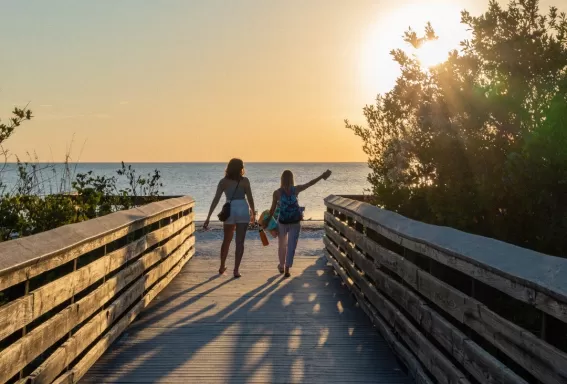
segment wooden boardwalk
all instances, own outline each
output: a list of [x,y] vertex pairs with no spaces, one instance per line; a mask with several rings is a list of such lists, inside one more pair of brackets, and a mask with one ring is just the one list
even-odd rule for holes
[[283,279],[276,269],[276,258],[272,251],[251,256],[246,254],[241,279],[213,275],[218,268],[217,259],[197,254],[173,281],[90,370],[82,383],[351,383],[411,383],[385,342],[373,327],[364,313],[356,305],[348,290],[327,264],[323,256],[297,256],[291,279]]

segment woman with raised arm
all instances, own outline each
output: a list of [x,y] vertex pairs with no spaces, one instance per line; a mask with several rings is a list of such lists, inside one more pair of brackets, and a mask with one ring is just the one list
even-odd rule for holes
[[305,184],[296,186],[294,184],[294,174],[289,170],[285,170],[281,176],[281,187],[273,192],[273,199],[270,211],[271,218],[279,204],[279,214],[277,219],[279,232],[278,239],[278,250],[279,262],[278,269],[280,273],[285,273],[285,277],[290,277],[290,268],[292,267],[301,228],[300,222],[303,218],[303,211],[298,202],[297,195],[321,180],[326,180],[331,174],[330,170],[325,171],[322,175]]
[[250,211],[254,212],[254,203],[250,183],[248,178],[244,177],[244,165],[242,160],[238,159],[231,159],[227,166],[224,178],[220,180],[206,220],[202,226],[206,229],[208,228],[211,216],[218,204],[223,193],[225,194],[227,203],[230,203],[230,214],[223,224],[224,237],[221,248],[219,274],[223,275],[226,270],[226,261],[230,245],[236,230],[236,240],[235,263],[233,274],[234,278],[242,277],[239,270],[244,251],[244,244],[247,230],[250,223]]

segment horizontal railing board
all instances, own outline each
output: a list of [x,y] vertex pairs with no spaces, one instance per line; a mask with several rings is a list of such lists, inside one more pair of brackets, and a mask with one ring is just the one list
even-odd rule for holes
[[358,290],[353,281],[339,263],[332,255],[329,250],[325,249],[325,255],[327,259],[333,266],[338,275],[342,278],[343,282],[351,289],[359,304],[370,318],[375,327],[377,328],[388,344],[394,351],[408,369],[410,376],[415,380],[416,384],[434,384],[425,372],[422,366],[416,357],[398,340],[390,326],[365,302],[365,298],[362,292]]
[[194,229],[194,224],[190,224],[195,214],[191,213],[168,225],[146,235],[142,238],[120,249],[110,253],[79,269],[51,282],[46,284],[24,296],[0,308],[0,324],[7,324],[0,328],[0,340],[26,325],[82,291],[109,273],[115,270],[137,255],[161,241],[167,238],[188,224],[192,225],[191,234]]
[[[113,287],[111,279],[102,286],[74,304],[70,305],[54,316],[43,323],[26,335],[0,352],[0,382],[4,382],[63,337],[77,325],[81,323],[108,301],[103,299],[104,296],[109,299],[113,297],[117,290],[103,294],[104,290],[103,286]],[[118,277],[128,279],[121,284],[117,284],[115,287],[125,286],[142,274],[145,269],[154,264],[162,258],[168,257],[170,252],[176,248],[176,240],[170,240],[162,247],[146,255],[128,269],[120,273]],[[138,276],[129,274],[131,270],[136,270],[138,264],[146,268],[139,270]],[[153,282],[160,276],[152,270],[150,278]],[[191,234],[195,225],[191,224],[189,230]],[[152,260],[151,265],[147,265],[148,260]],[[147,288],[143,283],[142,291]]]
[[[532,374],[547,383],[560,383],[567,380],[567,354],[550,345],[535,336],[496,314],[479,302],[417,267],[406,259],[399,255],[386,249],[366,237],[364,242],[360,245],[370,256],[375,257],[375,262],[380,263],[400,277],[423,296],[437,305],[456,320],[472,329],[511,358],[516,361]],[[383,255],[390,259],[384,263]],[[369,248],[368,244],[374,245]]]
[[437,226],[419,222],[365,203],[336,196],[330,196],[324,200],[329,207],[352,216],[358,221],[404,247],[425,255],[445,265],[460,271],[519,300],[534,305],[539,309],[567,323],[567,259],[547,255],[481,236],[470,234],[450,228]]
[[[185,197],[182,195],[171,195],[141,196],[124,196],[110,195],[106,195],[101,197],[99,205],[106,203],[118,202],[122,202],[126,201],[134,205],[144,205],[156,202],[170,199],[174,198]],[[63,199],[69,199],[75,201],[79,201],[85,198],[81,195],[77,194],[53,194],[49,197],[59,197]]]
[[[428,306],[426,302],[404,285],[399,283],[380,270],[378,266],[354,248],[352,244],[347,244],[346,240],[351,241],[360,234],[340,220],[327,213],[325,218],[341,233],[335,232],[327,227],[326,232],[329,237],[341,244],[357,266],[372,278],[379,290],[385,293],[411,316],[415,322],[419,323],[440,345],[474,377],[481,382],[487,383],[528,384],[511,370],[484,350],[459,330]],[[347,238],[342,238],[342,234]]]
[[[21,297],[8,297],[8,302],[0,307],[0,340],[4,340],[5,346],[0,352],[0,382],[4,382],[33,368],[32,373],[17,382],[50,383],[71,366],[82,353],[89,353],[93,341],[110,327],[116,330],[115,324],[126,310],[138,301],[141,307],[147,305],[156,291],[163,288],[169,281],[167,277],[181,259],[187,260],[194,254],[195,228],[192,198],[188,197],[154,203],[128,211],[119,212],[86,222],[64,227],[25,238],[0,244],[0,251],[26,249],[23,253],[11,255],[25,259],[24,263],[16,263],[0,271],[0,290],[26,281],[25,291]],[[53,270],[58,273],[45,282],[31,278]],[[85,241],[76,241],[78,235],[85,237]],[[100,235],[93,235],[98,230]]]
[[139,303],[134,306],[120,321],[113,326],[110,330],[72,369],[61,376],[53,382],[54,384],[73,383],[78,383],[88,370],[127,327],[138,315],[171,281],[179,272],[185,263],[193,256],[192,251],[177,260],[177,263],[173,265],[171,269],[167,271],[167,275],[146,294]]
[[[145,255],[133,264],[105,283],[106,286],[110,289],[114,288],[114,291],[119,291],[126,286],[140,277],[143,273],[154,265],[160,260],[167,257],[175,257],[169,254],[181,245],[186,248],[181,248],[180,252],[186,252],[194,247],[195,239],[189,226],[187,233],[183,232],[168,242],[163,246]],[[67,364],[85,349],[78,348],[76,343],[70,343],[70,346],[67,342],[59,348],[37,369],[30,376],[30,383],[35,383],[37,382],[46,383],[51,381],[40,380],[45,376],[53,373],[62,363],[62,358]],[[140,296],[147,287],[147,281],[144,279],[135,283],[141,291]],[[109,300],[101,299],[100,305],[105,304]],[[93,320],[92,320],[77,332],[83,332],[83,328],[89,325]],[[82,339],[76,342],[84,343],[86,339]],[[61,373],[60,369],[57,374]],[[105,329],[101,329],[100,333]],[[72,346],[76,348],[70,348]]]
[[360,274],[342,253],[325,238],[324,240],[326,247],[343,268],[346,268],[348,274],[355,282],[361,290],[364,295],[379,311],[386,320],[408,347],[419,359],[428,371],[435,377],[438,382],[443,384],[456,383],[469,383],[464,374],[457,369],[443,354],[436,349],[418,329],[414,326],[382,295],[374,288],[367,283]]
[[[372,259],[375,264],[380,265],[393,272],[422,296],[434,303],[453,318],[474,331],[494,346],[501,350],[520,366],[544,383],[560,383],[567,382],[567,355],[531,333],[498,315],[477,300],[470,297],[448,284],[443,282],[395,252],[389,250],[355,229],[345,230],[349,226],[329,212],[325,215],[328,225],[344,231],[346,237],[353,236],[349,241],[353,243]],[[406,248],[416,251],[427,257],[437,261],[431,254],[431,247],[417,247],[414,241],[409,242],[400,235],[391,233],[387,228],[375,222],[376,216],[369,220],[361,215],[360,209],[352,209],[356,202],[346,200],[341,202],[341,206],[337,205],[337,200],[330,197],[335,203],[326,202],[327,206],[338,213],[352,225],[352,221],[374,230]],[[444,263],[449,267],[461,272],[455,260],[468,260],[466,256],[461,259],[453,258],[452,262]],[[360,265],[358,267],[370,276],[371,272]],[[442,255],[448,260],[446,253],[436,251],[436,256]],[[380,277],[375,274],[373,278],[379,281]],[[471,348],[473,344],[467,343],[467,348]],[[483,268],[479,263],[474,267]],[[500,281],[507,278],[499,276]],[[474,279],[478,277],[467,274]],[[340,244],[341,239],[335,238]],[[552,257],[540,254],[543,257]],[[347,248],[343,243],[343,248]],[[411,309],[407,312],[412,313]]]
[[169,216],[171,211],[182,211],[194,205],[194,200],[190,197],[184,197],[166,200],[127,210],[113,213],[94,219],[61,227],[34,235],[22,238],[0,243],[0,291],[54,268],[112,241],[116,240],[143,227]]
[[[126,292],[108,308],[98,314],[86,324],[74,335],[59,348],[39,367],[28,377],[27,384],[39,384],[50,383],[78,356],[100,335],[138,298],[143,294],[146,286],[146,281],[141,279],[129,289],[130,293]],[[194,252],[194,237],[192,241],[186,239],[178,251],[184,255],[189,251],[192,256]]]

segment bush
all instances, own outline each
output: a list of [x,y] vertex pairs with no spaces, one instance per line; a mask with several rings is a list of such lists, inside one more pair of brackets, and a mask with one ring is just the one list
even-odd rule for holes
[[[547,253],[566,256],[567,245],[567,155],[567,16],[551,6],[547,17],[540,14],[537,0],[512,1],[505,10],[495,1],[490,2],[488,10],[476,18],[462,11],[462,21],[472,32],[472,39],[461,43],[461,49],[449,53],[446,61],[430,69],[423,69],[416,58],[399,49],[391,53],[402,71],[392,91],[377,97],[376,104],[364,108],[367,126],[352,125],[346,120],[346,126],[362,139],[371,171],[369,178],[376,200],[380,206],[419,220],[496,238]],[[404,40],[416,48],[437,36],[429,24],[422,38],[409,29]]]
[[[0,169],[0,241],[26,236],[55,228],[64,225],[79,222],[133,207],[135,202],[131,197],[146,196],[145,202],[151,202],[161,195],[160,189],[163,185],[160,180],[161,176],[159,171],[140,177],[130,165],[122,164],[114,176],[97,175],[92,171],[73,175],[67,159],[62,176],[57,174],[56,166],[23,163],[17,159],[18,182],[9,189],[2,181],[3,173]],[[16,108],[8,124],[0,124],[0,147],[24,121],[33,118],[29,110]],[[60,182],[54,194],[51,179],[59,179]],[[3,150],[6,162],[8,158],[7,152]],[[49,173],[51,177],[45,177],[45,173]]]

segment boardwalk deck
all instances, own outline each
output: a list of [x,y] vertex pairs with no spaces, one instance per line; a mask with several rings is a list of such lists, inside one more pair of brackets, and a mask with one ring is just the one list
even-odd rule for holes
[[242,279],[215,276],[214,272],[218,267],[216,259],[199,252],[141,316],[90,370],[81,383],[301,383],[410,383],[409,379],[400,367],[386,343],[372,326],[368,319],[321,256],[297,256],[291,279],[283,279],[277,272],[273,246],[268,251],[245,256]]

